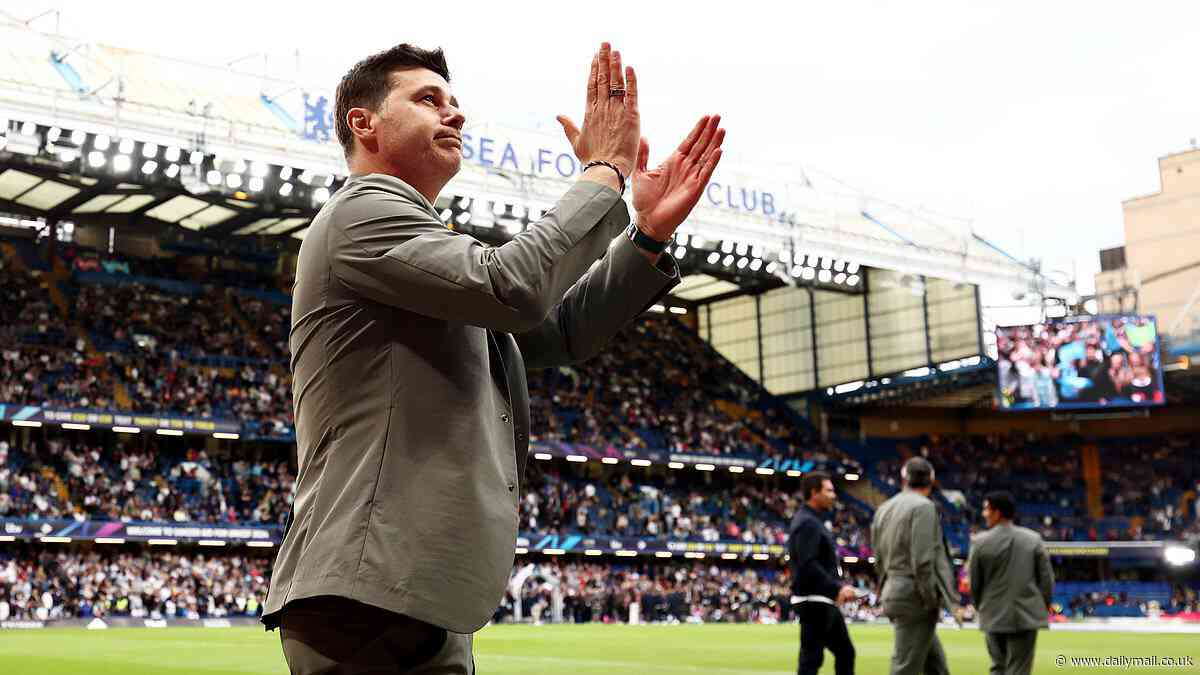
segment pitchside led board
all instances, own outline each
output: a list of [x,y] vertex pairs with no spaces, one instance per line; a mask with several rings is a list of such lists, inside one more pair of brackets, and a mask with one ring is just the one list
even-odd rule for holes
[[1165,403],[1157,327],[1153,315],[1073,317],[1053,320],[1030,326],[1000,327],[996,329],[998,376],[998,407],[1003,410],[1078,409],[1161,405]]

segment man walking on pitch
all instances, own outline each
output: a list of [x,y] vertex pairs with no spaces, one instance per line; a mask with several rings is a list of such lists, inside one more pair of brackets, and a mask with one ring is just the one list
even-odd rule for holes
[[[719,117],[704,117],[661,166],[647,171],[648,144],[641,138],[636,75],[605,42],[591,62],[582,127],[559,117],[584,171],[553,209],[505,244],[491,247],[446,227],[433,205],[462,162],[464,117],[451,91],[444,54],[401,44],[353,66],[337,88],[335,122],[351,176],[315,217],[299,251],[290,336],[299,470],[293,516],[276,560],[263,618],[268,628],[280,627],[284,654],[293,673],[474,673],[471,635],[486,623],[499,603],[514,559],[521,482],[528,448],[530,416],[525,369],[580,362],[597,354],[618,331],[678,283],[680,274],[665,246],[695,205],[721,157]],[[630,177],[633,189],[634,223],[621,196]]]
[[881,505],[876,511],[871,530],[877,572],[882,586],[880,597],[884,613],[893,623],[895,633],[891,669],[892,675],[947,675],[949,671],[942,646],[936,635],[936,628],[942,608],[949,610],[961,624],[962,610],[955,599],[952,568],[936,506],[930,497],[934,482],[934,469],[928,461],[920,457],[913,457],[904,464],[901,473],[904,489]]
[[816,471],[806,474],[801,484],[803,502],[791,522],[788,544],[792,582],[792,602],[799,617],[801,629],[798,674],[815,675],[820,671],[826,647],[835,656],[835,675],[850,675],[854,673],[855,652],[842,613],[837,606],[856,598],[854,587],[842,581],[837,550],[833,537],[825,525],[836,500],[836,492],[830,476],[823,472]]
[[991,675],[1028,675],[1032,669],[1038,628],[1048,628],[1048,608],[1053,594],[1054,574],[1042,538],[1037,532],[1014,524],[1016,509],[1012,496],[1005,492],[992,492],[985,497],[982,512],[989,529],[973,539],[968,564],[968,574],[981,629],[985,634],[988,651],[992,661]]

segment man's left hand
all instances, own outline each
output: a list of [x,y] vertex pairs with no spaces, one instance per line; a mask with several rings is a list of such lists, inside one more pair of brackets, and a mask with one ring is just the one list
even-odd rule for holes
[[633,205],[638,217],[638,224],[646,235],[661,242],[669,239],[694,208],[713,173],[722,155],[721,145],[726,131],[719,128],[720,116],[703,117],[671,156],[655,169],[646,171],[649,149],[645,138],[641,139],[633,181]]

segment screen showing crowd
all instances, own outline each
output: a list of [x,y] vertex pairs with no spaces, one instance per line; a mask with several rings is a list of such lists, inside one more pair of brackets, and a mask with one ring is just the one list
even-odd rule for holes
[[1035,409],[1157,405],[1165,402],[1156,325],[1153,316],[1110,316],[1063,319],[1030,326],[1001,327],[996,330],[999,406],[1003,409]]

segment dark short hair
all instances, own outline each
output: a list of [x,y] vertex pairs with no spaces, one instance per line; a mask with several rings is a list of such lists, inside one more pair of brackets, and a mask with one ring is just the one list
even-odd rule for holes
[[803,500],[807,501],[814,493],[822,490],[824,482],[832,480],[828,473],[821,471],[813,471],[806,474],[802,479],[801,486]]
[[442,49],[427,50],[404,43],[372,55],[355,64],[342,79],[337,88],[335,96],[335,126],[337,136],[346,156],[350,156],[353,150],[353,135],[346,120],[350,108],[361,107],[376,111],[391,89],[391,74],[396,71],[425,68],[438,74],[448,82],[450,77],[444,54]]
[[1014,498],[1008,491],[994,491],[986,494],[985,501],[992,509],[998,512],[1002,518],[1009,520],[1015,519],[1016,513],[1016,507]]
[[929,461],[922,457],[917,456],[907,460],[903,466],[902,471],[902,476],[910,487],[917,488],[932,487],[934,470],[932,465]]

